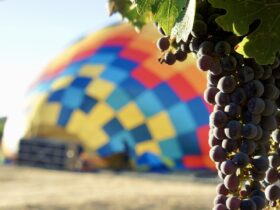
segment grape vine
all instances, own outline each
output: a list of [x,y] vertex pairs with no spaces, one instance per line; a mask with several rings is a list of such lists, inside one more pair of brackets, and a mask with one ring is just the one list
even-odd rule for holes
[[247,210],[280,209],[280,188],[278,184],[280,175],[280,54],[280,2],[276,0],[211,0],[207,1],[183,0],[132,0],[127,3],[140,14],[148,14],[152,19],[146,22],[154,22],[162,36],[157,42],[157,46],[161,52],[159,62],[172,66],[175,62],[184,62],[191,52],[197,59],[197,67],[202,71],[207,72],[207,87],[204,93],[204,100],[215,107],[210,116],[210,129],[208,142],[211,148],[209,154],[210,158],[215,162],[221,182],[216,188],[217,194],[213,203],[213,210]]

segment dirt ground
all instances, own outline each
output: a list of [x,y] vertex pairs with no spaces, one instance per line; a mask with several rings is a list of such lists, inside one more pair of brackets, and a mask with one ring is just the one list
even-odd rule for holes
[[204,210],[211,209],[213,197],[215,196],[215,186],[218,181],[216,177],[209,178],[199,178],[193,174],[168,175],[133,173],[128,172],[122,173],[115,173],[106,171],[95,173],[85,173],[58,171],[22,167],[0,166],[0,209],[3,210]]

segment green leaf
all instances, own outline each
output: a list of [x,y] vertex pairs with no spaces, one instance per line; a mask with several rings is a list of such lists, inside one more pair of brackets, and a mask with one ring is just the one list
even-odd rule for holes
[[[237,35],[242,36],[246,35],[238,46],[236,51],[248,58],[254,58],[260,64],[272,64],[275,59],[276,53],[280,51],[280,4],[279,0],[208,0],[213,6],[218,8],[222,8],[226,10],[226,14],[217,18],[216,21],[224,30],[233,32]],[[252,32],[249,33],[249,26],[256,20],[260,20],[260,25]]]
[[186,8],[181,13],[176,23],[171,32],[171,39],[176,38],[176,42],[179,43],[182,39],[185,43],[187,41],[193,27],[194,20],[195,16],[196,6],[196,0],[188,0],[188,2]]
[[134,0],[134,2],[137,6],[137,10],[140,15],[142,14],[146,14],[144,13],[151,11],[153,6],[155,5],[158,0]]
[[187,0],[159,0],[161,1],[157,1],[153,8],[154,17],[154,21],[158,22],[159,24],[167,35],[170,35],[171,31],[175,24],[177,19],[185,6]]
[[132,23],[137,29],[141,29],[148,21],[147,15],[140,15],[137,11],[136,7],[133,7],[133,5],[132,1],[128,0],[109,0],[108,4],[109,12],[110,15],[115,14],[113,13],[119,12],[122,17]]

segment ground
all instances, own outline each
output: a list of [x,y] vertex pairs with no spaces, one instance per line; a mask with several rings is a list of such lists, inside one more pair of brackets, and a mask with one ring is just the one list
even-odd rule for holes
[[58,171],[22,167],[6,166],[2,166],[0,169],[0,210],[204,210],[211,209],[213,199],[215,195],[215,186],[218,182],[217,178],[210,174],[201,178],[193,173],[186,174],[168,175],[133,173],[128,172],[116,173],[106,171],[95,173],[85,173]]

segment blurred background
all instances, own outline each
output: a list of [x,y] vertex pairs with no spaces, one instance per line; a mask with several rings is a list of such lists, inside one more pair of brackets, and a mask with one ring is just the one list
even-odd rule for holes
[[0,99],[0,136],[2,137],[0,157],[0,194],[1,200],[0,209],[16,210],[43,209],[103,209],[107,210],[152,209],[184,209],[193,210],[208,209],[212,202],[217,181],[214,166],[208,158],[208,116],[212,108],[203,102],[203,91],[206,85],[205,75],[197,70],[193,59],[190,55],[187,62],[177,64],[171,67],[158,64],[157,59],[160,55],[155,44],[160,34],[152,26],[148,26],[138,35],[130,24],[121,24],[122,18],[118,15],[108,16],[105,0],[58,0],[37,1],[33,0],[0,0]]

